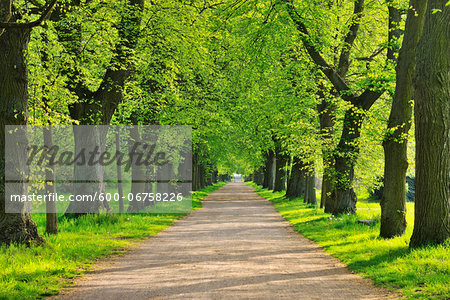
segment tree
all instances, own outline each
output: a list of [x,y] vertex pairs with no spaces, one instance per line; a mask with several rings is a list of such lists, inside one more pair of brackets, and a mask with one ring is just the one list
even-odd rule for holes
[[[396,70],[396,86],[389,118],[387,133],[384,138],[383,145],[385,154],[384,183],[383,193],[381,201],[381,221],[380,236],[384,238],[390,238],[404,234],[406,227],[406,192],[405,188],[406,176],[408,166],[407,153],[408,134],[411,124],[413,89],[412,82],[415,70],[416,58],[416,49],[422,30],[426,6],[426,1],[411,0],[408,11],[403,42],[399,52]],[[395,34],[397,40],[400,36],[399,29],[400,13],[398,8],[390,6],[390,22],[395,22],[390,34]],[[392,49],[390,54],[394,56]],[[391,60],[396,60],[392,56]]]
[[294,198],[302,196],[305,194],[305,189],[306,173],[304,169],[305,165],[303,161],[299,157],[294,157],[292,163],[291,171],[289,175],[286,192],[286,197],[290,198]]
[[[74,0],[59,7],[57,13],[54,18],[59,40],[70,57],[75,59],[76,65],[72,68],[65,68],[65,72],[70,81],[69,90],[77,96],[79,101],[71,105],[70,110],[71,117],[82,125],[95,125],[100,124],[109,125],[112,117],[118,105],[122,101],[124,85],[130,74],[132,65],[131,58],[140,36],[139,32],[144,6],[144,0],[129,0],[121,10],[117,27],[117,39],[107,67],[102,70],[103,74],[97,89],[93,91],[83,81],[81,68],[83,59],[83,37],[82,33],[83,23],[74,20],[74,14],[78,13],[82,3],[78,0]],[[73,194],[85,194],[94,195],[96,191],[104,192],[103,173],[103,168],[99,166],[92,167],[74,164],[74,172],[76,180],[96,181],[100,184],[85,183],[77,184]],[[104,146],[104,142],[107,132],[103,130],[99,131],[95,128],[88,131],[79,129],[74,127],[75,153],[84,148],[89,149],[96,145],[100,145],[101,150]],[[81,215],[85,212],[97,212],[100,206],[98,201],[84,202],[71,202],[66,212],[67,215]],[[117,3],[115,9],[119,9]]]
[[[28,120],[28,70],[25,56],[32,28],[41,24],[50,14],[56,1],[52,1],[44,8],[40,17],[35,21],[24,23],[17,23],[19,16],[17,11],[13,11],[13,0],[0,0],[0,178],[0,244],[40,242],[42,241],[38,234],[36,225],[29,214],[24,212],[24,203],[15,203],[15,210],[23,213],[6,213],[5,208],[5,140],[6,138],[5,125],[26,125]],[[14,164],[14,169],[24,171],[26,167],[24,161],[26,145],[18,143],[17,157],[10,162]],[[15,185],[14,193],[27,195],[27,185],[24,178]],[[26,132],[19,132],[23,143],[27,144]]]
[[346,213],[354,213],[356,210],[356,195],[353,188],[353,181],[355,174],[355,166],[359,153],[359,141],[361,134],[361,127],[366,114],[378,98],[384,93],[384,89],[379,87],[377,82],[369,82],[362,92],[358,93],[353,91],[346,77],[348,71],[350,66],[350,56],[352,48],[358,33],[361,20],[364,9],[364,0],[358,0],[354,2],[353,14],[346,35],[344,35],[343,45],[338,60],[337,67],[335,68],[325,60],[324,56],[317,47],[314,39],[307,27],[302,16],[296,10],[292,0],[285,0],[287,10],[292,20],[299,32],[302,42],[310,57],[344,100],[348,102],[350,107],[346,110],[343,123],[343,128],[339,142],[334,151],[334,183],[330,198],[326,198],[325,209],[333,214]]
[[417,58],[416,77],[414,81],[415,97],[416,151],[415,221],[413,234],[410,243],[411,248],[430,243],[443,243],[450,235],[450,100],[450,57],[448,53],[450,46],[450,6],[445,4],[448,1],[436,0],[429,0],[426,11],[423,33],[417,48]]
[[[275,173],[273,190],[274,192],[279,191],[285,190],[286,165],[288,160],[288,156],[280,146],[278,146],[277,148],[276,146],[275,163]],[[281,142],[277,141],[276,143],[277,145]]]

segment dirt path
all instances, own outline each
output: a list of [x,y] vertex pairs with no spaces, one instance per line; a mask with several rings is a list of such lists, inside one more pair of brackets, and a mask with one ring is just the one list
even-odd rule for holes
[[322,251],[317,245],[295,233],[289,224],[281,218],[270,203],[256,194],[251,188],[241,183],[230,183],[206,198],[203,209],[196,211],[186,218],[177,222],[157,236],[146,241],[136,250],[125,256],[108,263],[79,281],[69,294],[59,296],[63,299],[187,299],[377,299],[386,299],[393,296],[384,290],[372,286],[369,281],[351,273],[338,261]]

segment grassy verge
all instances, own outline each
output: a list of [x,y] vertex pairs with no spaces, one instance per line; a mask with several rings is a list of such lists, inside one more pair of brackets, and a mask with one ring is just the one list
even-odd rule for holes
[[[61,288],[71,282],[71,279],[81,275],[98,259],[105,256],[123,254],[140,240],[156,234],[184,215],[180,214],[97,214],[82,217],[78,219],[62,219],[58,225],[60,233],[56,236],[45,236],[46,243],[41,246],[33,246],[29,248],[21,245],[1,246],[0,251],[0,299],[38,299],[46,296],[58,294]],[[201,208],[201,201],[207,195],[226,183],[219,183],[193,193],[193,209]],[[45,214],[34,214],[33,218],[38,225],[39,233],[43,233],[45,229]]]
[[346,263],[350,269],[364,276],[373,280],[375,284],[399,290],[406,298],[433,299],[450,299],[450,239],[446,244],[438,246],[431,246],[413,250],[409,250],[408,245],[412,232],[413,218],[413,203],[408,203],[408,227],[405,236],[388,240],[378,239],[379,229],[379,222],[369,225],[357,223],[359,219],[380,219],[380,204],[364,200],[357,202],[357,215],[348,215],[334,216],[326,214],[322,210],[303,203],[303,199],[299,198],[291,200],[286,199],[283,192],[274,193],[252,183],[248,183],[255,188],[258,194],[271,201],[282,216],[294,226],[295,230],[324,247],[324,250]]

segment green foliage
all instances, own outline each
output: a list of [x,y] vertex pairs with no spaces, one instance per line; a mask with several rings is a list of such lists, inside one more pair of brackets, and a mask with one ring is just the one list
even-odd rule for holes
[[[280,141],[281,149],[291,156],[298,156],[315,163],[317,172],[321,173],[322,137],[319,131],[317,105],[321,100],[317,95],[319,84],[331,91],[332,87],[313,63],[300,41],[300,35],[289,16],[282,1],[246,1],[237,3],[231,0],[222,2],[212,1],[145,1],[140,31],[136,33],[137,47],[125,50],[131,53],[129,60],[131,73],[124,85],[123,99],[113,117],[112,124],[188,124],[193,126],[194,151],[199,153],[201,163],[214,165],[223,173],[240,172],[248,174],[263,164],[265,151],[274,147],[274,140]],[[65,4],[64,19],[52,18],[45,27],[33,31],[29,50],[30,82],[30,121],[35,124],[56,123],[77,123],[70,117],[69,107],[78,101],[86,101],[73,93],[73,87],[82,83],[91,93],[97,90],[107,69],[119,69],[125,66],[114,64],[121,20],[132,19],[136,11],[126,8],[120,0],[106,2],[98,0],[85,2],[78,7]],[[366,4],[357,38],[350,54],[350,65],[347,80],[354,93],[370,86],[374,90],[386,89],[388,93],[376,104],[365,118],[362,135],[358,143],[362,151],[356,167],[357,186],[373,186],[382,171],[383,159],[381,144],[395,81],[394,64],[385,62],[386,47],[395,47],[387,44],[387,3],[373,1]],[[309,28],[312,42],[328,62],[335,62],[344,45],[343,40],[351,23],[354,1],[343,1],[336,3],[312,3],[308,1],[296,1],[296,9]],[[330,94],[337,107],[335,127],[332,146],[336,144],[342,130],[344,113],[349,104],[340,98]],[[64,42],[57,36],[57,30],[65,27],[81,31],[70,38],[82,40],[81,49],[73,50],[76,41]],[[407,0],[396,3],[402,9],[407,7]]]

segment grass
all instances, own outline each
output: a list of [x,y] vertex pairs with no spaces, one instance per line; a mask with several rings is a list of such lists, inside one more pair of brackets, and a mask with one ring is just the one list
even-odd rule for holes
[[[46,241],[43,245],[27,247],[22,245],[0,246],[0,299],[40,299],[45,296],[58,295],[62,287],[71,283],[71,279],[82,275],[94,263],[100,258],[111,255],[121,255],[134,246],[141,240],[156,234],[186,214],[94,214],[75,219],[60,219],[58,226],[60,233],[56,236],[44,236]],[[194,192],[192,201],[194,210],[200,208],[202,199],[226,183],[219,183],[199,191]],[[45,230],[45,214],[33,214],[32,218],[37,224],[41,235]]]
[[275,207],[285,219],[293,225],[296,231],[321,245],[325,251],[336,257],[346,264],[352,270],[364,276],[373,280],[376,285],[398,290],[408,299],[450,299],[450,239],[443,245],[426,247],[410,250],[408,246],[412,232],[414,203],[407,203],[407,218],[408,226],[405,236],[385,240],[378,238],[380,226],[379,222],[370,225],[357,223],[361,219],[380,219],[380,204],[363,200],[358,201],[356,215],[346,215],[334,216],[324,213],[322,209],[303,203],[303,198],[298,198],[290,200],[284,197],[284,192],[274,192],[264,189],[252,183],[247,183],[255,188],[258,194],[273,202]]

